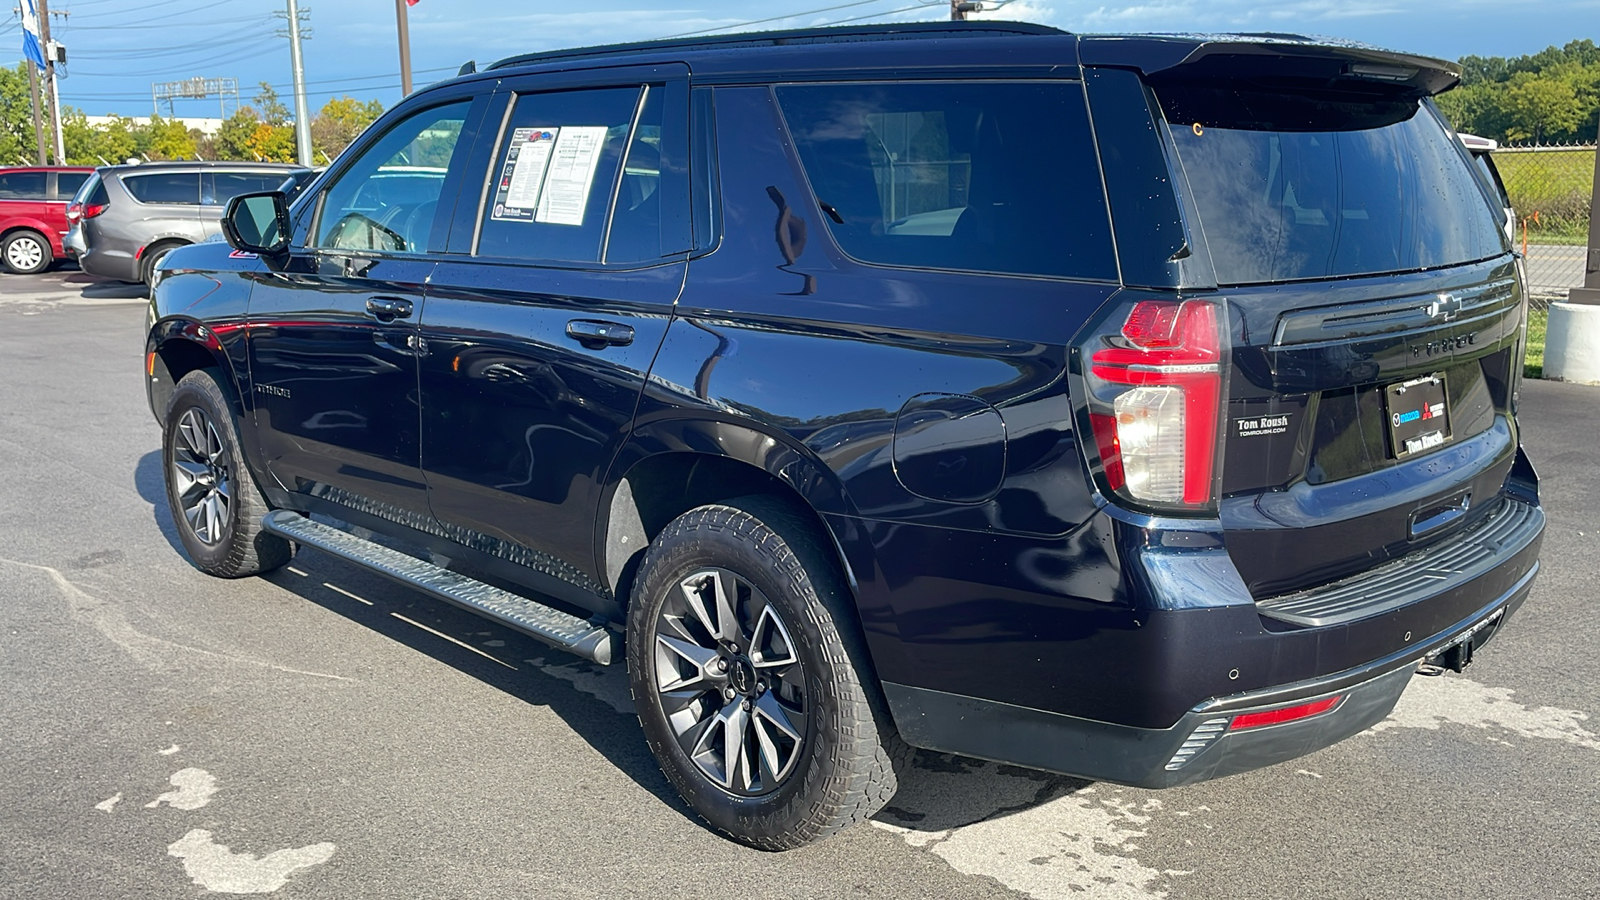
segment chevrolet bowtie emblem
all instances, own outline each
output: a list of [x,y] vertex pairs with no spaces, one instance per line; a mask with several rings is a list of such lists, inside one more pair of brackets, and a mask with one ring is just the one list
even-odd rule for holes
[[1447,293],[1439,293],[1426,309],[1429,316],[1442,322],[1453,321],[1459,314],[1463,305],[1461,299]]

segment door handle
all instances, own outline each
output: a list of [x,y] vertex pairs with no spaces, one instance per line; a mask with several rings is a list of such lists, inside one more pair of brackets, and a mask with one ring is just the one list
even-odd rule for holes
[[567,323],[566,330],[567,335],[589,349],[599,349],[609,345],[624,346],[631,344],[634,338],[634,330],[631,326],[619,323],[593,320],[572,320]]
[[379,296],[367,298],[366,309],[368,313],[382,322],[388,322],[398,318],[406,318],[411,315],[413,308],[412,302],[406,299]]

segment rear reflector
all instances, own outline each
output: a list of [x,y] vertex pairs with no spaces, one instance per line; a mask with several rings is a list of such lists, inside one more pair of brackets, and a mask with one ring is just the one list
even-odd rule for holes
[[1235,717],[1229,727],[1230,732],[1294,721],[1318,715],[1333,709],[1343,697],[1337,695],[1332,697],[1322,699],[1295,706],[1261,712],[1243,714]]

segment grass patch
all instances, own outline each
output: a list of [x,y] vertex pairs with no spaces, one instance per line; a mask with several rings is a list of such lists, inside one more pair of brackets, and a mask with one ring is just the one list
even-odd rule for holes
[[1544,310],[1530,310],[1529,313],[1524,362],[1524,377],[1529,378],[1542,378],[1545,340],[1548,312]]
[[[1502,177],[1512,204],[1520,219],[1538,213],[1538,221],[1527,221],[1529,243],[1581,244],[1586,242],[1589,207],[1594,177],[1595,151],[1591,149],[1570,150],[1533,152],[1499,151],[1494,154],[1494,162]],[[1517,237],[1520,242],[1522,224],[1519,220]]]

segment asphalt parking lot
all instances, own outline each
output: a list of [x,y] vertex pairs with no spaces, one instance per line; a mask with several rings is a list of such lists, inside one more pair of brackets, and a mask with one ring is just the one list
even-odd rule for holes
[[250,892],[293,898],[729,897],[814,898],[1590,897],[1600,892],[1600,659],[1594,651],[1600,553],[1600,388],[1531,381],[1523,391],[1524,442],[1541,472],[1549,522],[1542,573],[1527,604],[1465,674],[1415,679],[1392,717],[1370,732],[1285,766],[1164,793],[1131,789],[925,753],[894,803],[871,823],[809,848],[775,856],[745,849],[710,834],[677,798],[644,747],[621,667],[599,668],[307,549],[288,568],[263,578],[221,582],[198,573],[182,556],[161,489],[159,438],[140,385],[142,290],[60,272],[0,278],[0,718],[0,898],[175,898]]

